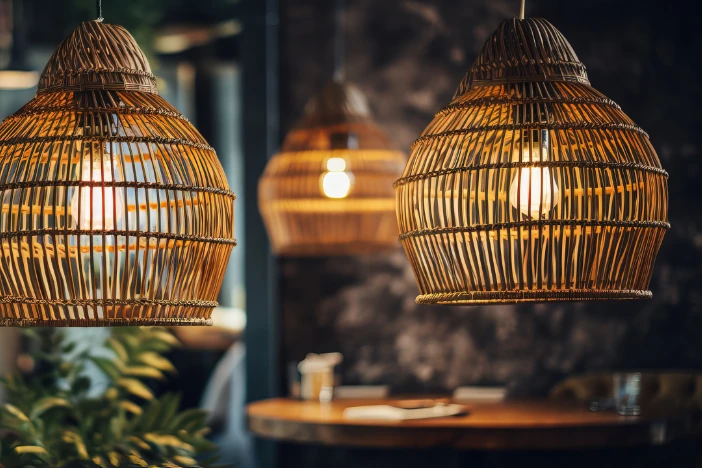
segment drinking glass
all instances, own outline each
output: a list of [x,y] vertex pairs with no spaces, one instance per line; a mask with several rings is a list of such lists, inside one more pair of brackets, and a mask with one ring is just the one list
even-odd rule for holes
[[636,416],[640,415],[641,411],[639,404],[639,398],[641,386],[641,373],[617,373],[614,377],[615,406],[618,414],[628,416]]

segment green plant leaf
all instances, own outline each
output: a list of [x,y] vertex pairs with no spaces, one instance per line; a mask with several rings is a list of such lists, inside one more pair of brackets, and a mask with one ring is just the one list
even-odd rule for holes
[[99,369],[108,377],[113,380],[118,378],[121,374],[120,370],[118,366],[114,361],[107,358],[91,356],[89,359],[96,364]]
[[132,402],[127,400],[124,400],[119,402],[119,406],[121,407],[130,413],[136,415],[142,415],[143,411],[142,407]]
[[145,384],[138,380],[133,378],[120,378],[115,381],[116,385],[124,389],[130,393],[143,399],[150,400],[154,397],[152,392]]
[[170,361],[162,356],[154,352],[144,352],[138,355],[138,360],[143,363],[156,368],[162,371],[166,372],[175,373],[176,369]]
[[19,454],[48,454],[45,448],[40,446],[25,445],[23,446],[18,446],[14,448],[15,452]]
[[61,347],[61,351],[64,353],[70,353],[76,349],[77,343],[75,342],[68,342]]
[[171,447],[179,449],[184,450],[191,453],[194,452],[194,447],[191,445],[183,441],[179,438],[173,435],[165,435],[154,433],[148,433],[144,435],[144,439],[149,442],[153,443],[157,445]]
[[208,418],[208,414],[205,410],[197,409],[187,409],[176,416],[171,425],[174,427],[189,433],[190,432],[194,432],[205,426]]
[[159,417],[159,422],[161,427],[166,430],[170,428],[170,423],[174,418],[177,412],[180,405],[180,399],[179,395],[172,393],[164,395],[161,399],[161,409]]
[[134,451],[135,452],[131,452],[128,456],[129,461],[134,464],[140,467],[148,467],[148,462],[144,459],[136,452]]
[[159,329],[157,328],[152,330],[152,336],[157,339],[166,343],[172,347],[176,347],[181,346],[181,342],[174,334],[164,329]]
[[113,466],[120,466],[122,458],[118,453],[114,451],[110,451],[108,454],[108,458],[110,462]]
[[136,436],[129,436],[128,439],[132,444],[144,450],[150,450],[150,446],[144,441],[140,438]]
[[65,399],[61,398],[53,397],[45,397],[37,401],[33,406],[30,413],[30,419],[34,420],[38,418],[45,412],[53,408],[58,407],[70,407],[71,405],[69,401]]
[[89,457],[86,446],[84,442],[82,437],[76,432],[72,430],[64,430],[63,435],[63,440],[68,443],[74,446],[78,455],[81,459],[88,459]]
[[184,431],[179,431],[178,436],[184,441],[188,443],[193,446],[198,453],[204,453],[216,451],[218,449],[217,445],[213,442],[203,437],[191,435]]
[[111,468],[108,464],[100,455],[93,457],[92,460],[93,463],[101,468]]
[[159,417],[161,406],[161,401],[157,399],[151,401],[145,406],[143,415],[141,417],[136,427],[140,432],[148,432],[152,431],[155,427]]
[[25,413],[20,410],[20,409],[13,405],[8,403],[7,403],[3,405],[5,410],[12,415],[18,419],[22,421],[28,421],[30,420]]
[[174,456],[172,460],[183,466],[192,466],[198,463],[197,462],[197,461],[191,457],[183,456]]
[[161,380],[165,378],[164,374],[158,369],[154,367],[148,366],[127,366],[122,369],[123,374],[128,376],[141,377],[156,379]]
[[134,334],[132,330],[127,329],[122,332],[119,336],[120,342],[124,345],[127,352],[131,355],[132,351],[139,348],[140,344],[140,338]]
[[[0,407],[0,426],[7,431],[8,436],[0,438],[0,467],[45,468],[90,468],[169,467],[190,466],[201,456],[215,451],[217,446],[205,438],[207,415],[203,410],[179,411],[180,395],[168,394],[156,398],[146,382],[151,379],[165,379],[167,372],[175,372],[174,365],[161,354],[176,345],[178,341],[163,328],[135,328],[111,329],[109,342],[68,356],[61,351],[70,348],[62,331],[46,329],[35,332],[36,342],[31,344],[31,355],[36,363],[33,373],[25,378],[19,373],[10,374],[0,382],[6,391],[8,404]],[[101,395],[89,393],[91,383],[85,372],[87,363],[94,363],[110,381]],[[202,466],[212,468],[214,464],[200,462]]]
[[129,357],[126,349],[122,343],[114,337],[111,337],[106,340],[106,344],[117,356],[121,361],[126,362],[128,361]]
[[126,417],[124,412],[119,412],[110,419],[109,426],[109,434],[116,440],[121,440],[124,435],[127,422]]

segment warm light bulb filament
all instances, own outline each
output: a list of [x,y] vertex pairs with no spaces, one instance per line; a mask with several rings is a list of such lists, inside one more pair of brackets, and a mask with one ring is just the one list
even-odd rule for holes
[[[70,204],[71,213],[75,227],[82,230],[113,230],[124,215],[125,209],[123,189],[107,186],[82,186],[75,189]],[[82,162],[81,176],[80,180],[84,182],[114,182],[114,177],[109,157],[105,158],[103,164],[102,157],[94,158],[86,158]]]
[[[550,168],[543,165],[519,168],[511,183],[509,197],[512,206],[524,214],[534,219],[539,219],[549,213],[558,203],[559,188],[551,172]],[[519,146],[521,150],[521,158],[518,150],[512,160],[516,162],[541,162],[548,161],[550,150],[548,130],[535,130],[528,133],[529,137],[525,138]]]

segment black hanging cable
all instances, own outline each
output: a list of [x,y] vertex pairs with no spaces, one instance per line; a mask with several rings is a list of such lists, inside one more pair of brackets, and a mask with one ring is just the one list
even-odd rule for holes
[[96,0],[97,15],[97,19],[95,19],[99,22],[101,22],[104,20],[102,12],[102,0]]
[[334,49],[335,57],[334,80],[337,81],[344,81],[346,73],[345,70],[345,47],[344,36],[345,32],[344,27],[344,0],[336,0],[335,15],[335,45]]

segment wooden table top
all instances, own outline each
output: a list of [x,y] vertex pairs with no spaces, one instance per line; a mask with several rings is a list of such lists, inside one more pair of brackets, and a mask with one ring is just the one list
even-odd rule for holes
[[449,447],[461,449],[556,449],[625,446],[663,443],[685,436],[690,426],[687,420],[679,415],[643,414],[637,417],[625,417],[610,411],[591,412],[584,404],[544,400],[510,401],[495,403],[464,403],[470,412],[467,416],[405,421],[349,420],[343,418],[342,412],[346,407],[391,403],[397,400],[336,400],[326,404],[288,399],[271,399],[250,404],[247,409],[249,431],[259,436],[285,441],[354,447]]

